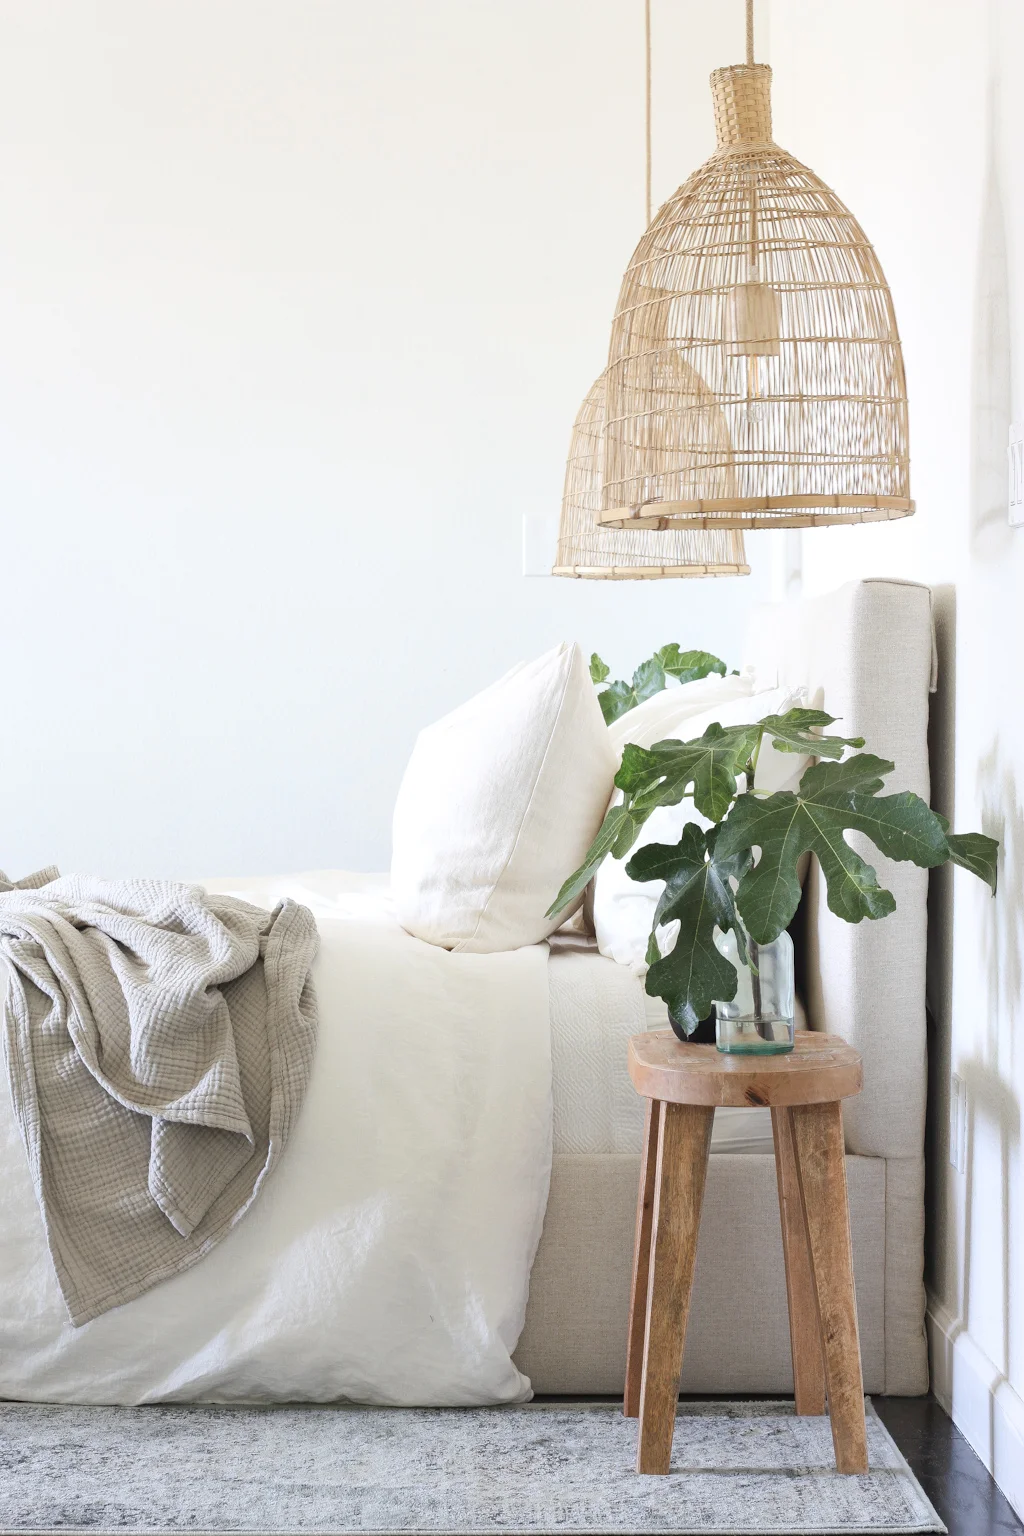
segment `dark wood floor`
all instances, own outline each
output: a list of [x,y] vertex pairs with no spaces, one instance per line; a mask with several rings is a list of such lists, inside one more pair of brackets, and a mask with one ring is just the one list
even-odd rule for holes
[[888,1398],[875,1396],[872,1402],[952,1536],[1007,1536],[1024,1531],[1024,1526],[964,1437],[933,1398]]

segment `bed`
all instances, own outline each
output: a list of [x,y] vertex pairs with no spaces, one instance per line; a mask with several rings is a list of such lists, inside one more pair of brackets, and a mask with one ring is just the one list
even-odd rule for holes
[[[926,872],[908,864],[892,864],[866,845],[863,851],[897,899],[897,911],[883,922],[847,926],[828,912],[812,865],[802,902],[804,987],[809,1027],[842,1035],[864,1058],[865,1091],[844,1107],[850,1204],[865,1391],[903,1395],[924,1394],[928,1386],[923,1284],[924,1202]],[[551,1187],[541,1244],[533,1267],[526,1325],[514,1359],[539,1393],[618,1393],[624,1385],[626,1325],[639,1164],[639,1109],[631,1106],[613,1024],[605,1017],[602,1029],[609,1112],[586,1146],[578,1145],[581,1118],[568,1113],[582,1087],[566,1085],[577,1068],[558,1064],[559,1040],[555,1031],[555,1140]],[[927,739],[929,692],[936,683],[930,593],[924,586],[894,581],[861,581],[817,599],[754,610],[743,657],[765,682],[803,686],[843,723],[844,734],[862,734],[871,750],[896,762],[888,787],[929,795]],[[705,1198],[681,1391],[791,1393],[792,1380],[785,1283],[773,1160],[767,1140],[746,1146],[718,1123]],[[600,957],[558,953],[549,962],[552,993],[576,991],[576,1004],[561,1003],[563,1037],[586,1032],[585,1021],[602,1018]],[[656,1014],[644,1023],[642,996],[630,1016],[636,1028],[659,1027]],[[597,1103],[600,1090],[591,1082],[585,1098]]]
[[[193,1268],[75,1329],[62,1309],[13,1116],[0,1106],[0,1396],[58,1401],[289,1400],[469,1403],[547,1395],[621,1392],[642,1117],[624,1066],[628,1035],[667,1024],[665,1011],[628,968],[605,958],[579,933],[498,953],[455,953],[408,935],[389,910],[385,877],[323,873],[280,881],[204,882],[267,907],[288,894],[312,907],[320,932],[321,1034],[307,1104],[279,1167],[251,1213]],[[847,1038],[864,1056],[865,1093],[846,1108],[849,1190],[866,1391],[911,1394],[927,1390],[923,1283],[925,875],[914,866],[881,866],[899,908],[886,922],[849,927],[828,914],[812,867],[801,906],[807,1023]],[[754,612],[746,651],[763,687],[801,686],[898,766],[892,785],[928,794],[926,735],[933,652],[928,589],[899,582],[856,582],[818,601]],[[770,1129],[765,1111],[717,1112],[683,1379],[684,1392],[790,1392],[788,1321]]]

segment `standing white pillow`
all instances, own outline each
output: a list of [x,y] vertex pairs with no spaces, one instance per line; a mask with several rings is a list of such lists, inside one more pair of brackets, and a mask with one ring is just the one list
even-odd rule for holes
[[632,743],[645,747],[665,739],[690,739],[693,734],[687,723],[694,716],[750,697],[754,690],[753,674],[749,671],[721,676],[716,674],[678,686],[670,686],[628,711],[608,726],[609,736],[620,760],[625,744]]
[[618,761],[580,647],[564,644],[533,661],[519,665],[487,689],[420,733],[398,794],[393,823],[392,889],[398,921],[412,934],[431,943],[459,951],[486,952],[509,950],[541,941],[566,919],[566,911],[551,919],[544,916],[565,879],[581,863],[601,823],[611,792]]
[[[635,846],[623,861],[606,857],[593,882],[593,921],[599,952],[641,974],[646,973],[646,952],[656,907],[664,886],[663,881],[635,882],[626,874],[626,865],[636,848],[652,843],[677,844],[685,824],[692,821],[705,828],[712,825],[695,810],[690,797],[675,805],[658,807],[645,824]],[[714,721],[726,726],[752,723],[805,703],[805,693],[778,688],[728,701],[686,718],[676,736],[660,736],[654,739],[696,740]],[[755,787],[769,793],[796,787],[811,758],[801,754],[777,752],[766,740],[759,755]],[[650,746],[652,741],[642,722],[637,745]],[[619,723],[626,725],[632,714],[639,714],[639,708],[626,714]],[[621,791],[616,791],[615,802],[621,800]]]

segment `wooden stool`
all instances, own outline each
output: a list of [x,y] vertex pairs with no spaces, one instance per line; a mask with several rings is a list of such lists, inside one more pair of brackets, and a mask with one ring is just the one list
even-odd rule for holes
[[715,1106],[771,1106],[787,1287],[797,1414],[824,1415],[827,1395],[837,1471],[848,1473],[867,1471],[866,1428],[848,1206],[841,1100],[862,1090],[861,1056],[838,1037],[799,1031],[793,1053],[771,1056],[724,1054],[711,1045],[682,1044],[667,1030],[633,1036],[629,1043],[629,1070],[635,1089],[648,1099],[639,1194],[629,1326],[624,1414],[640,1418],[637,1472],[666,1474],[669,1467],[701,1210]]

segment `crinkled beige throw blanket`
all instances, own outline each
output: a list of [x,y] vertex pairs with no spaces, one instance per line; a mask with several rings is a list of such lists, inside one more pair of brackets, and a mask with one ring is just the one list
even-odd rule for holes
[[14,886],[0,875],[0,952],[8,962],[4,1046],[12,1097],[27,1152],[53,1263],[72,1322],[79,1325],[193,1264],[220,1240],[251,1204],[287,1141],[303,1100],[314,1055],[317,1017],[311,970],[319,939],[309,909],[285,899],[271,913],[229,896],[209,896],[198,886],[147,880],[106,881],[84,877],[54,878],[32,890],[33,879]]

